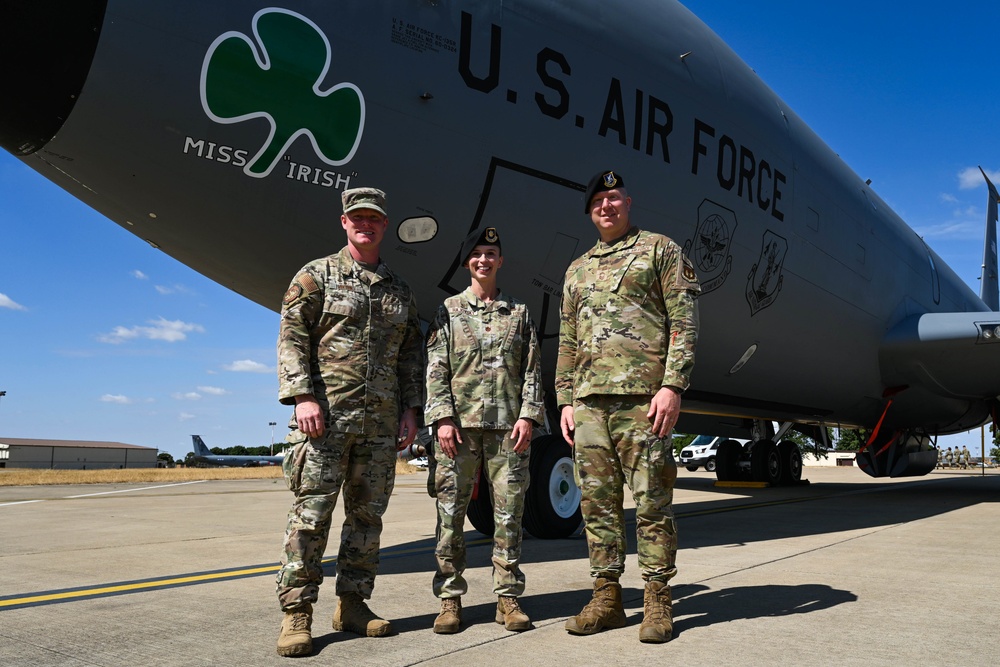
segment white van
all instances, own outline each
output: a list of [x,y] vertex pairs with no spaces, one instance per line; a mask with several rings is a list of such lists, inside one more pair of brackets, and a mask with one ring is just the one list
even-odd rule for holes
[[707,472],[716,472],[716,455],[719,444],[727,438],[699,435],[690,444],[683,448],[680,454],[680,464],[690,471],[696,471],[699,467],[704,466]]

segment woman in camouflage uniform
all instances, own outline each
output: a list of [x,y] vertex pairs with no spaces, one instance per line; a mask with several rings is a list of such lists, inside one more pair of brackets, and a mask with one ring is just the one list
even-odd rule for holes
[[493,227],[472,233],[463,243],[462,257],[471,274],[471,287],[442,303],[428,332],[425,421],[435,427],[435,482],[438,516],[436,557],[437,565],[432,591],[442,600],[441,612],[434,622],[434,632],[444,634],[458,632],[461,621],[461,596],[468,590],[463,574],[466,567],[466,550],[463,533],[465,517],[480,468],[484,468],[491,488],[480,487],[479,493],[492,492],[495,528],[492,560],[494,567],[494,591],[498,598],[496,622],[515,632],[530,628],[530,618],[521,610],[517,598],[524,592],[525,578],[520,569],[521,523],[529,477],[529,453],[533,424],[542,424],[543,408],[537,335],[525,304],[498,290],[497,273],[503,263],[499,234]]

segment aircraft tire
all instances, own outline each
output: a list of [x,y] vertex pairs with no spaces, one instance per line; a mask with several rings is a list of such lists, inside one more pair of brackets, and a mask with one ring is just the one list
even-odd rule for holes
[[781,485],[792,485],[797,484],[801,480],[802,470],[802,458],[798,446],[792,441],[786,440],[778,443],[778,454],[782,463],[781,480]]
[[739,459],[742,453],[742,445],[738,442],[734,440],[726,440],[719,444],[717,451],[715,460],[716,466],[716,476],[718,481],[738,481],[740,477]]
[[531,445],[530,484],[526,494],[523,526],[533,537],[541,539],[561,539],[572,535],[582,523],[582,515],[580,509],[580,491],[575,481],[573,453],[569,445],[558,434],[538,437]]
[[491,487],[489,481],[481,466],[478,473],[478,492],[477,497],[471,499],[467,511],[467,517],[474,528],[479,532],[489,537],[493,537],[495,529]]
[[779,485],[782,478],[783,461],[775,444],[768,440],[762,440],[754,443],[751,453],[751,477],[754,482],[765,482],[771,485]]

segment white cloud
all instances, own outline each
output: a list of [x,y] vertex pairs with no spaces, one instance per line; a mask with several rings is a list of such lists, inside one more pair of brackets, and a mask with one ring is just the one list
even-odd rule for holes
[[184,393],[180,392],[177,392],[171,395],[173,398],[179,400],[188,400],[195,401],[199,400],[203,397],[196,392],[188,392]]
[[172,286],[158,285],[155,286],[155,290],[162,295],[168,295],[177,293],[182,294],[190,294],[193,292],[188,288],[180,284],[176,284]]
[[100,399],[102,402],[106,402],[120,404],[124,405],[132,403],[132,400],[127,397],[123,395],[103,394]]
[[953,195],[946,193],[940,195],[941,200],[947,203],[951,203],[953,204],[958,203],[958,199]]
[[0,307],[6,308],[14,310],[19,310],[23,311],[28,309],[27,308],[17,303],[4,294],[0,292]]
[[225,395],[230,393],[229,391],[222,388],[210,386],[198,386],[197,390],[205,394],[220,396],[221,395]]
[[152,326],[134,326],[130,328],[119,326],[115,327],[110,333],[100,334],[97,339],[100,343],[118,344],[138,338],[174,342],[185,340],[190,332],[204,333],[205,329],[201,325],[175,320],[171,321],[161,317],[157,320],[149,320],[148,324]]
[[268,373],[273,372],[274,369],[256,361],[248,360],[239,360],[223,366],[224,370],[235,372]]
[[142,280],[147,280],[149,277],[140,270],[136,269],[137,270],[133,270],[131,275],[137,279]]
[[983,233],[982,224],[973,222],[956,220],[939,224],[915,227],[914,230],[920,237],[927,239],[931,238],[942,239],[981,239]]
[[178,416],[178,421],[187,421],[195,418],[197,416],[189,413],[181,412]]
[[[978,167],[968,167],[957,174],[959,182],[959,188],[963,190],[974,189],[985,185],[985,181],[982,176]],[[989,178],[995,185],[1000,183],[1000,171],[984,170]]]

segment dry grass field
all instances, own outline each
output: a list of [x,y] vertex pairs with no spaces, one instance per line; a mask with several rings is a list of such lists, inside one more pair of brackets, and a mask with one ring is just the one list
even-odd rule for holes
[[[171,482],[205,480],[267,479],[283,477],[281,466],[263,466],[247,468],[156,468],[134,469],[81,470],[15,469],[0,469],[0,486],[62,485],[67,484],[113,484],[120,483]],[[396,470],[397,474],[413,474],[421,470],[403,461],[397,461]]]

